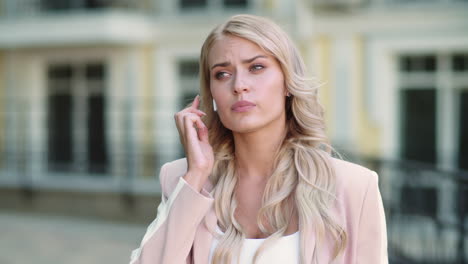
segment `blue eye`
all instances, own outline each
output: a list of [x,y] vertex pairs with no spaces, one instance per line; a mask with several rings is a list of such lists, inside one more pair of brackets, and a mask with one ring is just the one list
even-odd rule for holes
[[265,68],[263,65],[259,64],[255,64],[251,66],[250,70],[253,71],[257,71],[262,69]]
[[229,75],[228,74],[227,72],[218,72],[215,74],[215,78],[217,79],[221,79]]

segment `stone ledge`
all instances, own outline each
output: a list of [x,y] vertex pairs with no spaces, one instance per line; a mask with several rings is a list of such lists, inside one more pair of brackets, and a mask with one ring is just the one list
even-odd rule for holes
[[0,209],[4,209],[25,212],[47,214],[61,215],[82,217],[143,224],[148,224],[155,218],[157,211],[157,207],[160,201],[159,195],[139,194],[135,194],[96,192],[91,193],[75,191],[51,190],[36,190],[0,187]]

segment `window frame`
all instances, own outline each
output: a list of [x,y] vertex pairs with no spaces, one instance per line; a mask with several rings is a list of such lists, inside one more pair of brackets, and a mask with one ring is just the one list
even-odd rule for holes
[[[436,125],[436,147],[436,160],[435,164],[438,168],[448,170],[458,170],[458,145],[460,125],[458,122],[460,111],[460,103],[458,99],[458,94],[460,89],[468,89],[468,78],[464,77],[460,78],[462,74],[467,75],[468,71],[462,72],[455,72],[452,67],[452,58],[457,53],[468,54],[468,50],[462,51],[450,50],[442,51],[434,50],[433,52],[429,51],[421,52],[401,52],[396,55],[398,63],[401,56],[432,54],[435,56],[435,70],[432,72],[402,73],[398,67],[396,72],[397,80],[396,87],[399,93],[403,90],[420,86],[430,86],[434,87],[436,94],[436,115],[435,119]],[[399,134],[397,143],[399,147],[398,156],[400,159],[403,140]],[[402,116],[397,114],[399,118],[397,119],[398,133],[401,131],[401,122]],[[397,109],[401,109],[401,99],[397,99]]]
[[[50,173],[64,176],[64,174],[68,175],[77,173],[95,176],[108,176],[110,168],[108,139],[104,138],[106,146],[105,145],[107,159],[106,170],[100,173],[89,171],[92,163],[89,159],[89,139],[87,133],[89,128],[88,125],[89,101],[90,97],[100,94],[106,101],[109,79],[109,64],[103,59],[88,58],[86,59],[65,61],[49,62],[45,64],[46,73],[50,68],[59,65],[71,67],[71,73],[69,93],[73,107],[71,109],[71,127],[72,131],[71,136],[71,162],[65,170],[54,170],[50,160],[47,160],[47,171]],[[101,64],[105,70],[100,81],[101,85],[99,91],[95,88],[97,80],[90,78],[86,75],[86,68],[90,65]],[[49,85],[50,80],[48,74],[45,74],[45,96],[50,96],[51,92],[54,93]],[[106,111],[104,108],[102,115],[106,116]],[[50,114],[47,111],[46,115],[48,119]],[[49,106],[49,102],[46,102],[47,109]],[[48,156],[50,150],[47,148]],[[46,139],[49,145],[49,138]],[[105,136],[107,131],[103,131]],[[47,130],[47,134],[51,132]]]

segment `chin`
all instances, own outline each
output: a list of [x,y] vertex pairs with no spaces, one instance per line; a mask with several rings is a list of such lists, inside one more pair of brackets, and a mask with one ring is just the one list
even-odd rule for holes
[[245,122],[235,122],[237,123],[232,122],[228,124],[227,124],[226,128],[230,129],[232,132],[237,133],[249,133],[254,132],[264,127],[264,124],[261,123],[257,121],[258,122],[252,121],[247,122],[243,121]]
[[243,134],[255,132],[255,131],[259,129],[258,128],[252,127],[238,127],[240,128],[235,128],[230,130],[234,133]]

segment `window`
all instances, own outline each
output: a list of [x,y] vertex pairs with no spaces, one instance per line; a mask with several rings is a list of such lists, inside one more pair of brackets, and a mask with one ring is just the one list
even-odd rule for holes
[[248,0],[179,0],[179,5],[182,10],[186,10],[204,8],[212,9],[227,8],[246,8],[248,4]]
[[48,106],[48,152],[49,164],[53,165],[56,169],[64,169],[72,163],[73,150],[72,135],[73,126],[72,121],[72,114],[73,104],[71,91],[73,71],[71,65],[54,65],[49,67],[48,72],[48,83],[49,87]]
[[402,56],[400,59],[400,71],[403,79],[402,84],[404,86],[400,93],[401,110],[400,117],[401,157],[406,160],[418,161],[430,163],[436,163],[436,91],[430,80],[436,70],[436,57],[433,55],[414,55],[412,56]]
[[202,8],[207,6],[207,0],[180,0],[180,7],[183,9]]
[[418,161],[430,163],[436,163],[436,128],[435,124],[436,114],[436,94],[435,89],[427,88],[421,88],[419,89],[404,89],[401,94],[402,110],[402,123],[401,127],[402,143],[402,157],[406,160]]
[[431,55],[421,55],[417,56],[403,56],[400,61],[400,68],[402,72],[434,72],[436,68],[436,60],[435,56]]
[[468,1],[468,0],[386,0],[386,1],[395,3],[410,4],[427,4],[444,3],[448,3],[452,2],[455,3],[460,2],[464,2]]
[[87,145],[87,155],[88,171],[93,172],[105,172],[107,163],[107,157],[105,137],[105,100],[103,92],[105,84],[105,66],[101,63],[92,63],[85,65],[85,77],[88,95],[85,95],[87,102]]
[[247,6],[247,0],[224,0],[224,6],[227,7],[243,7]]
[[458,72],[464,72],[468,71],[468,54],[455,54],[452,59],[452,65],[453,71]]
[[61,11],[77,9],[94,9],[111,7],[115,1],[101,0],[40,0],[40,5],[42,10],[49,11]]
[[458,92],[458,96],[459,101],[458,103],[460,111],[459,112],[459,117],[458,124],[459,122],[458,139],[459,145],[458,154],[458,167],[464,170],[468,170],[468,80],[466,76],[468,76],[468,54],[459,53],[452,56],[452,68],[454,72],[456,79],[455,83]]
[[437,54],[407,54],[399,56],[399,67],[400,137],[400,155],[402,159],[418,161],[437,165],[441,165],[445,168],[468,170],[468,52],[457,51],[452,53],[448,52]]
[[[192,102],[195,96],[199,94],[199,77],[198,79],[199,67],[198,60],[194,59],[183,59],[178,62],[178,71],[180,83],[181,94],[179,102],[179,109],[185,108],[188,104]],[[179,153],[180,152],[181,158],[184,154],[184,150],[181,145]]]
[[105,103],[104,90],[106,77],[105,64],[98,62],[80,64],[53,64],[49,66],[47,71],[48,89],[48,168],[53,171],[72,172],[104,173],[107,169],[107,148],[105,132]]
[[460,126],[459,133],[459,139],[458,162],[458,167],[464,170],[468,170],[468,86],[464,90],[460,92],[460,115],[459,122]]
[[181,82],[182,87],[182,96],[180,102],[180,109],[185,108],[188,104],[192,102],[194,98],[199,92],[198,88],[199,84],[198,73],[199,69],[198,60],[181,60],[179,63],[179,74]]

